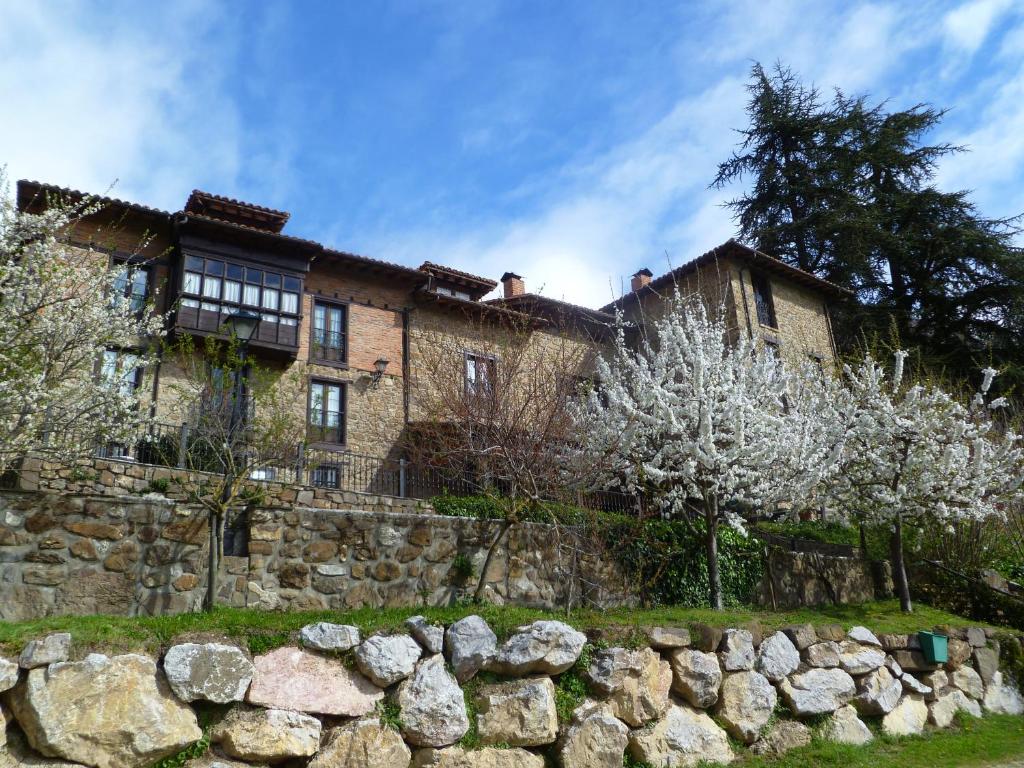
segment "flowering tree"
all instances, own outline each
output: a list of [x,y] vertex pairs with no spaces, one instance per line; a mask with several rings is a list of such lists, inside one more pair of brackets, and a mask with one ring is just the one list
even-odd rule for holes
[[[107,253],[70,244],[69,234],[102,208],[89,201],[72,204],[57,198],[48,200],[44,210],[36,213],[19,212],[9,194],[5,176],[0,168],[0,412],[0,470],[12,469],[27,454],[47,455],[60,460],[74,459],[102,442],[117,443],[127,439],[148,416],[138,406],[135,388],[124,384],[135,371],[153,362],[148,343],[162,334],[162,318],[132,302],[124,293],[125,278],[131,285],[132,270],[120,273],[110,269]],[[131,354],[116,354],[130,348]]]
[[904,363],[908,353],[897,352],[892,377],[888,377],[883,367],[868,355],[858,367],[844,367],[844,398],[834,412],[847,436],[839,470],[829,491],[839,511],[863,521],[892,525],[891,549],[894,578],[903,611],[910,612],[912,607],[904,559],[904,527],[908,522],[944,526],[1001,515],[1005,505],[1021,495],[1022,452],[1019,435],[998,429],[991,414],[1006,404],[1002,398],[986,401],[996,371],[986,368],[979,392],[967,407],[938,387],[905,382]]
[[835,420],[816,416],[831,406],[829,379],[809,369],[793,373],[772,355],[757,349],[748,337],[729,328],[722,310],[712,312],[700,298],[683,299],[677,293],[667,311],[641,329],[627,329],[621,322],[613,350],[597,362],[598,385],[576,412],[583,464],[600,468],[601,482],[654,497],[666,514],[701,520],[706,543],[711,605],[722,609],[722,592],[718,561],[718,527],[723,522],[742,531],[744,517],[755,511],[774,510],[780,502],[800,503],[829,474],[836,461],[841,438]]

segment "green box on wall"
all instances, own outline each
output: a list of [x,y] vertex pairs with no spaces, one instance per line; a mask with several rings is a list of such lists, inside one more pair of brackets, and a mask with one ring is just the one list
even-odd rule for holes
[[948,661],[948,638],[944,635],[938,634],[928,631],[919,631],[918,637],[923,655],[928,662],[932,664],[941,664]]

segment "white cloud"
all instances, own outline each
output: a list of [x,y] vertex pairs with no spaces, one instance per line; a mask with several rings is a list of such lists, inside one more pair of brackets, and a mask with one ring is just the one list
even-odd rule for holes
[[971,0],[945,15],[942,22],[945,39],[948,46],[968,55],[973,54],[983,43],[997,20],[1012,7],[1013,0]]
[[203,180],[218,179],[230,190],[240,166],[239,129],[235,109],[222,90],[216,51],[230,50],[231,39],[218,30],[219,47],[207,45],[218,10],[196,2],[162,6],[155,4],[143,14],[139,5],[97,16],[92,7],[80,4],[5,3],[0,31],[0,101],[7,119],[0,121],[0,163],[6,163],[10,179],[27,177],[93,192],[104,192],[117,180],[113,195],[165,208],[179,209],[187,192]]

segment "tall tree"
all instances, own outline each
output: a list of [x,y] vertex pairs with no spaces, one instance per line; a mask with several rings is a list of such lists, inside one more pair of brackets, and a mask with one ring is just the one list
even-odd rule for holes
[[865,96],[850,97],[837,90],[829,100],[780,64],[769,72],[756,63],[748,87],[750,124],[741,131],[740,147],[720,166],[712,185],[718,189],[749,177],[751,188],[729,202],[743,239],[795,266],[856,290],[857,305],[841,308],[837,329],[849,341],[863,334],[896,330],[902,343],[918,347],[927,361],[965,379],[983,362],[1007,369],[1002,379],[1019,387],[1024,356],[1015,341],[1021,325],[1021,305],[1024,300],[1024,258],[1014,242],[1020,231],[1017,218],[994,219],[981,216],[965,191],[943,192],[932,183],[939,160],[963,149],[949,144],[929,144],[924,140],[942,122],[945,112],[923,104],[892,112],[885,103],[870,104]]

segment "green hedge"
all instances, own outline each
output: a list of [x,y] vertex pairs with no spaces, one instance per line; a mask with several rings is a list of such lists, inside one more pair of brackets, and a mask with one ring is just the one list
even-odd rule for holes
[[[709,605],[709,584],[702,521],[691,526],[684,522],[655,519],[640,521],[627,515],[597,512],[565,504],[549,503],[530,505],[523,503],[515,508],[517,519],[545,523],[557,522],[589,529],[624,571],[644,603],[649,606],[670,605],[697,607]],[[730,607],[751,605],[764,572],[763,545],[757,539],[724,527],[719,530],[719,563],[725,604]],[[508,501],[480,496],[460,497],[444,495],[431,500],[438,514],[479,519],[504,519]]]

